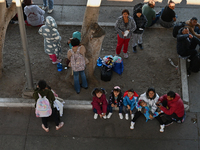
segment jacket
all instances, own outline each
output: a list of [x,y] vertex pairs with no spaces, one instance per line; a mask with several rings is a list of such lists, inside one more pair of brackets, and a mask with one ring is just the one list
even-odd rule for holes
[[41,27],[40,28],[38,32],[40,32],[38,33],[44,37],[44,45],[45,53],[47,53],[49,55],[56,54],[57,57],[59,57],[59,53],[61,52],[61,43],[60,45],[61,37],[59,34],[59,33],[56,28],[57,28],[57,25],[55,21],[51,16],[47,16],[46,19],[45,25],[44,25]]
[[117,22],[116,20],[115,28],[118,33],[120,38],[124,38],[124,35],[123,37],[122,32],[125,32],[126,30],[130,30],[128,35],[127,35],[126,39],[129,39],[131,36],[133,32],[136,28],[136,26],[135,22],[131,16],[128,16],[129,22],[128,20],[128,24],[126,27],[123,19],[123,16],[119,16],[121,17],[118,17]]
[[125,106],[129,105],[131,108],[132,111],[136,106],[136,105],[138,102],[138,96],[139,96],[135,91],[133,97],[129,98],[128,95],[128,91],[127,91],[124,93],[123,104]]
[[162,101],[167,101],[167,106],[168,106],[169,109],[166,108],[162,106],[160,109],[166,114],[168,115],[172,115],[174,113],[179,117],[183,117],[184,113],[184,105],[182,100],[179,94],[176,93],[176,95],[174,99],[169,101],[170,100],[167,100],[167,94],[164,95],[160,97],[158,101],[164,102]]
[[[195,37],[200,38],[200,34],[198,34],[194,31],[195,27],[195,26],[192,25],[190,20],[189,20],[185,22],[187,24],[184,26],[188,27],[188,28],[192,35],[197,36]],[[196,26],[200,28],[200,24],[198,22]]]
[[141,34],[145,31],[143,30],[139,30],[139,28],[140,28],[144,29],[146,26],[148,21],[147,21],[146,17],[142,14],[140,17],[140,18],[135,14],[134,13],[134,18],[136,25],[137,28],[136,29],[134,32],[136,34]]
[[115,99],[113,91],[112,91],[109,98],[108,104],[111,104],[109,105],[113,104],[117,104],[118,108],[119,106],[123,106],[123,96],[121,92],[120,92],[118,96],[117,101],[115,101]]
[[157,108],[156,104],[159,98],[158,94],[155,95],[157,96],[153,99],[151,99],[147,98],[146,93],[146,92],[142,94],[141,94],[139,98],[139,100],[144,100],[147,104],[148,106],[149,104],[149,109],[151,112],[151,114],[155,114],[153,113],[155,112]]
[[98,114],[106,113],[107,111],[107,103],[108,105],[105,94],[101,94],[103,95],[99,98],[95,96],[94,95],[93,100],[91,104],[92,104],[93,108],[91,109],[96,109]]
[[[146,107],[142,107],[142,111],[141,111],[144,115],[146,118],[146,122],[150,119],[149,115],[151,114],[150,110],[148,106],[144,106]],[[154,112],[152,115],[154,117],[156,117],[160,114],[158,112]],[[145,109],[145,113],[144,111]]]

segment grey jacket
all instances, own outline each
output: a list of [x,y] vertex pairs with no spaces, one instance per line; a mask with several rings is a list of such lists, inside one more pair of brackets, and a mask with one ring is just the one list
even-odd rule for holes
[[118,33],[120,38],[124,38],[124,35],[123,37],[122,32],[127,31],[125,30],[130,30],[130,31],[127,37],[126,37],[127,39],[130,38],[133,32],[136,28],[136,26],[135,22],[131,16],[128,16],[129,21],[126,27],[123,19],[123,16],[120,16],[117,20],[115,26],[115,28]]
[[56,28],[57,28],[57,25],[53,17],[49,16],[47,16],[46,19],[45,25],[44,25],[40,28],[38,32],[44,37],[44,47],[45,53],[47,53],[49,55],[56,54],[57,57],[59,57],[59,53],[61,52],[61,43],[60,45],[61,37],[59,34],[59,33]]

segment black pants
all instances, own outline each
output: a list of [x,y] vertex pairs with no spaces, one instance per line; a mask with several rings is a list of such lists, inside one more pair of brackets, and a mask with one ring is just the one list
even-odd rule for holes
[[165,124],[171,123],[173,121],[172,117],[173,119],[174,117],[175,121],[182,121],[183,117],[178,117],[174,112],[172,115],[168,115],[164,114],[163,116],[166,120]]
[[200,46],[200,41],[197,37],[193,36],[193,38],[191,40],[190,50],[187,52],[187,56],[191,55],[190,56],[189,60],[190,58],[192,60],[194,57],[195,55],[196,57],[197,51],[195,50],[197,45],[199,44]]
[[[52,115],[50,117],[53,116],[54,120],[56,126],[58,126],[60,122],[60,117],[59,113],[56,108],[53,108],[52,111]],[[48,123],[47,125],[48,119],[49,117],[42,117],[42,122],[47,129],[48,127]]]

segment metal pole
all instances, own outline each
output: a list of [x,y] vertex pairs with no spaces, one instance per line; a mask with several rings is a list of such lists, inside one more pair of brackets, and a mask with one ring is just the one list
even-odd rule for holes
[[16,5],[17,9],[18,19],[20,31],[22,44],[24,55],[25,68],[27,81],[28,84],[27,85],[28,90],[33,90],[33,82],[31,69],[29,55],[27,47],[28,47],[27,42],[26,32],[25,27],[23,14],[21,4],[21,0],[16,0]]

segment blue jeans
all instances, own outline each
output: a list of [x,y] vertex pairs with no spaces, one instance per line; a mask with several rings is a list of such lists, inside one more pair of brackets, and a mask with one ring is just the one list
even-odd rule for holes
[[162,14],[162,13],[164,10],[164,8],[162,8],[160,12],[156,14],[156,16],[155,20],[153,20],[151,25],[149,27],[153,26],[159,19]]
[[48,6],[47,3],[47,1],[48,1],[49,6],[49,9],[53,9],[54,4],[54,0],[50,0],[43,0],[43,6],[46,7]]
[[78,72],[73,71],[74,81],[74,87],[77,93],[81,92],[80,91],[80,86],[79,77],[79,73],[80,73],[82,82],[81,86],[84,88],[87,88],[88,86],[86,76],[84,70],[82,71],[76,71]]
[[[108,112],[112,113],[113,107],[112,108],[110,103],[107,107]],[[124,106],[118,106],[119,108],[119,113],[122,113],[123,107]]]
[[97,113],[97,111],[94,107],[93,112],[96,113]]

